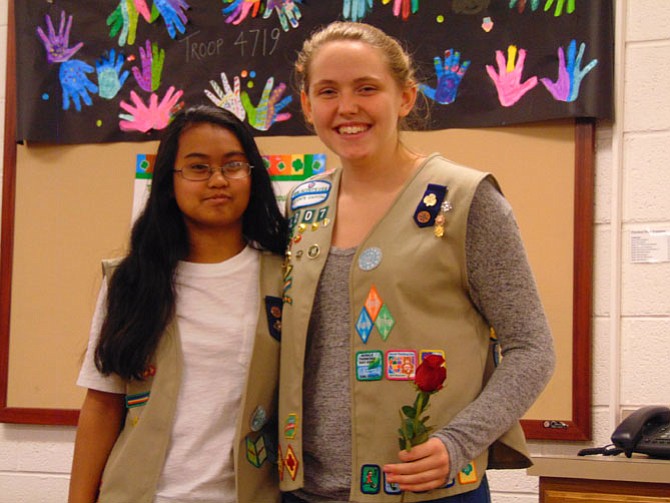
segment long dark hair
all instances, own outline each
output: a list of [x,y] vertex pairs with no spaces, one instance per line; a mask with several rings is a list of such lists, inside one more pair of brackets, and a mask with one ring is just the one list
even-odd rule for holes
[[95,354],[95,364],[99,371],[106,375],[114,373],[125,379],[140,379],[150,360],[167,325],[175,315],[175,273],[179,260],[183,260],[189,253],[189,241],[185,223],[174,197],[173,172],[180,134],[195,124],[207,123],[226,128],[238,138],[250,163],[255,167],[251,173],[251,191],[249,204],[243,216],[243,235],[251,246],[278,254],[283,254],[288,238],[287,223],[278,208],[269,175],[250,130],[232,112],[209,106],[197,106],[179,111],[164,132],[157,153],[150,193],[146,206],[132,227],[129,253],[119,264],[109,282],[106,313]]

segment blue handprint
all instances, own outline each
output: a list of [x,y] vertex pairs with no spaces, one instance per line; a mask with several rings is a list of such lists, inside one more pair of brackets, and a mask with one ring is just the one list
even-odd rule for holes
[[592,60],[582,70],[580,68],[585,49],[585,43],[581,43],[578,55],[576,48],[576,40],[573,39],[570,43],[568,49],[568,60],[566,65],[564,51],[562,47],[558,48],[559,67],[557,80],[555,82],[548,78],[543,78],[539,79],[557,101],[573,102],[578,98],[581,82],[585,75],[591,71],[598,63],[597,59]]
[[63,110],[68,110],[70,105],[71,99],[77,111],[81,111],[81,105],[80,100],[83,100],[86,105],[92,105],[92,101],[88,93],[97,93],[98,87],[90,81],[86,74],[94,71],[93,67],[80,60],[69,60],[62,63],[59,70],[59,77],[63,93]]
[[372,11],[373,4],[372,0],[344,0],[342,13],[344,20],[358,21],[362,20],[366,15]]
[[43,43],[47,53],[47,61],[50,63],[68,61],[83,45],[82,41],[73,47],[69,47],[69,37],[73,19],[72,15],[68,16],[67,26],[65,20],[65,11],[61,11],[61,16],[58,34],[56,34],[51,18],[47,13],[46,17],[45,15],[48,33],[48,37],[44,32],[41,27],[37,27],[37,32]]
[[95,63],[98,80],[99,93],[100,97],[107,99],[111,99],[115,97],[125,82],[129,75],[129,71],[125,71],[121,72],[124,62],[124,57],[120,53],[117,58],[114,48],[109,53],[106,60],[104,56]]
[[440,57],[434,57],[434,65],[437,78],[437,87],[434,89],[424,84],[420,84],[419,89],[429,98],[441,104],[449,104],[455,101],[459,85],[470,64],[469,60],[460,64],[460,52],[452,49],[445,50],[444,65]]
[[158,10],[164,21],[169,35],[172,39],[176,39],[176,31],[182,34],[185,32],[185,25],[188,20],[185,11],[190,8],[189,4],[184,0],[154,0],[154,7]]
[[224,1],[232,4],[221,10],[226,18],[225,22],[230,24],[237,25],[244,21],[251,13],[251,17],[256,17],[260,8],[261,0],[225,0]]

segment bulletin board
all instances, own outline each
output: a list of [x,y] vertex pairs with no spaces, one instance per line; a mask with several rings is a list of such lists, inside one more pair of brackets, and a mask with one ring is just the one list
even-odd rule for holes
[[[88,337],[89,326],[101,278],[100,260],[123,255],[130,227],[136,155],[156,152],[156,142],[125,142],[88,145],[16,144],[16,106],[13,79],[7,81],[0,279],[0,422],[75,425],[84,391],[74,385]],[[457,129],[405,134],[404,141],[424,153],[439,151],[452,160],[495,174],[515,211],[553,333],[558,357],[557,370],[546,390],[522,421],[528,439],[583,440],[590,438],[590,343],[592,264],[593,180],[593,121],[568,120],[479,129]],[[336,167],[336,159],[314,136],[259,138],[262,154],[327,153],[327,168]],[[14,56],[10,50],[7,66],[12,68]]]

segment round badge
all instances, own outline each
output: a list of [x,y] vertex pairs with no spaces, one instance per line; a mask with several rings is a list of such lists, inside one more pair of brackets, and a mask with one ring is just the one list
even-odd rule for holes
[[267,414],[265,410],[262,406],[258,406],[254,411],[251,418],[250,425],[251,430],[255,432],[260,431],[267,421]]
[[318,257],[320,253],[320,249],[319,245],[314,245],[310,246],[307,253],[310,258],[314,258]]
[[382,252],[380,248],[376,247],[368,248],[361,253],[358,260],[358,264],[360,269],[365,271],[369,271],[378,267],[382,260]]
[[423,199],[424,204],[429,207],[435,206],[437,203],[437,196],[433,193],[429,193],[431,194],[426,195]]
[[420,211],[417,215],[417,221],[420,223],[426,223],[430,220],[431,216],[429,212],[424,210],[425,211]]

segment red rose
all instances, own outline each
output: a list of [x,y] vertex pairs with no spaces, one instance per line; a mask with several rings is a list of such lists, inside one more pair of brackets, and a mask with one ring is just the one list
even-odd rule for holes
[[443,356],[433,354],[426,357],[416,370],[415,379],[415,383],[419,390],[430,393],[442,389],[446,376],[446,369],[443,365],[445,362]]

